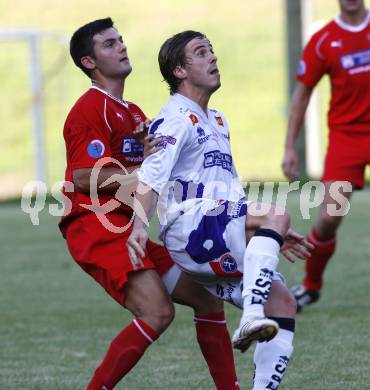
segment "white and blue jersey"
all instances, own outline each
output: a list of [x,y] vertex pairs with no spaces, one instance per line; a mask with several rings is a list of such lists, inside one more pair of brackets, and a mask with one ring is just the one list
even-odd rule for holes
[[[245,198],[245,194],[236,172],[231,152],[229,130],[227,122],[223,115],[215,110],[208,110],[207,114],[193,101],[179,94],[174,94],[162,109],[149,128],[149,132],[161,138],[162,149],[146,158],[139,171],[139,180],[148,185],[159,194],[158,211],[161,230],[160,237],[176,264],[215,295],[238,306],[242,306],[242,287],[243,259],[246,248],[245,222],[248,204]],[[279,275],[274,275],[274,280],[280,280]]]
[[179,94],[174,94],[152,123],[148,132],[162,138],[162,150],[146,158],[139,172],[139,179],[160,194],[158,208],[161,230],[160,237],[180,267],[188,272],[195,273],[201,278],[212,279],[219,274],[232,277],[240,276],[246,244],[245,239],[245,218],[247,206],[243,189],[236,172],[231,153],[229,130],[226,119],[219,111],[208,110],[207,114],[193,101]]

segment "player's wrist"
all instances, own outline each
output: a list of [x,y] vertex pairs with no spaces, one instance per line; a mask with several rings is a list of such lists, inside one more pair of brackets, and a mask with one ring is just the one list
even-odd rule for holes
[[146,223],[139,218],[141,217],[136,216],[134,220],[133,226],[133,230],[143,230],[148,231],[148,227],[150,227],[146,225],[148,224],[144,224]]

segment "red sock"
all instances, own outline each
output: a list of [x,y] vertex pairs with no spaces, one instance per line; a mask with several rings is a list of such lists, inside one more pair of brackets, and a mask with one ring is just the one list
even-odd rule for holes
[[200,316],[194,317],[197,334],[197,339],[200,347],[216,386],[217,390],[239,390],[240,388],[238,384],[234,363],[233,351],[229,334],[227,329],[224,312],[219,312],[217,313],[211,313]]
[[87,387],[87,390],[111,390],[131,369],[139,360],[149,345],[155,341],[159,336],[152,328],[140,319],[135,319],[132,323],[120,332],[112,342],[103,360],[96,370],[93,377]]
[[314,250],[313,250],[310,258],[305,262],[306,275],[303,281],[303,285],[304,285],[306,289],[317,291],[321,289],[323,282],[323,274],[327,264],[329,260],[333,254],[335,250],[336,244],[336,236],[328,240],[324,241],[319,238],[314,228],[313,227],[307,238],[309,242],[316,246]]

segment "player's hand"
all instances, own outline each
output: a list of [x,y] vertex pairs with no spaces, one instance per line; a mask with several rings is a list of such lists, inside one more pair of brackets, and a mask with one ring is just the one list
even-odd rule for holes
[[137,266],[142,266],[142,262],[141,260],[145,255],[145,250],[148,239],[149,238],[147,230],[143,227],[137,228],[134,227],[127,241],[126,245],[128,249],[129,256],[133,264]]
[[142,122],[138,125],[136,127],[133,131],[133,133],[138,143],[143,144],[144,144],[145,137],[147,136],[149,127],[151,123],[151,121],[150,119],[146,119],[146,120]]
[[281,248],[281,254],[289,261],[293,263],[295,262],[295,258],[299,259],[304,260],[311,256],[311,252],[314,248],[314,246],[306,240],[304,236],[303,236],[291,229],[289,229],[285,237],[284,242]]
[[286,149],[283,159],[282,164],[282,169],[284,174],[290,182],[292,182],[298,179],[299,175],[299,161],[297,153],[295,148],[288,148],[290,149]]
[[144,159],[150,155],[155,153],[162,149],[159,145],[161,142],[161,137],[157,137],[152,134],[148,134],[148,130],[152,120],[146,119],[145,121],[140,123],[134,130],[133,133],[135,136],[138,143],[144,145]]
[[161,145],[160,147],[161,141],[162,143],[161,137],[157,137],[153,134],[150,134],[145,137],[143,144],[144,144],[144,159],[150,155],[155,153],[162,149]]

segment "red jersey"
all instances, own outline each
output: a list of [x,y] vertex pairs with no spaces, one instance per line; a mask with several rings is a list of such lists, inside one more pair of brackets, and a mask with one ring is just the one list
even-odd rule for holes
[[338,17],[326,25],[312,37],[305,48],[298,68],[297,79],[309,87],[314,87],[324,74],[329,74],[331,86],[331,97],[328,115],[328,124],[330,129],[334,128],[344,131],[353,131],[370,132],[370,13],[369,11],[366,20],[358,26],[352,26],[345,23]]
[[[146,119],[145,115],[135,104],[122,101],[94,86],[79,98],[67,117],[64,127],[64,136],[66,147],[66,155],[67,163],[65,180],[73,183],[72,170],[82,168],[92,168],[97,165],[112,166],[120,167],[117,163],[100,164],[101,159],[108,157],[116,159],[126,168],[142,164],[143,158],[143,146],[137,143],[133,131],[138,124]],[[72,204],[72,210],[61,219],[60,227],[63,233],[68,222],[80,215],[91,211],[80,205],[91,205],[90,195],[79,192],[75,188],[73,192],[64,191],[64,195],[70,199]],[[132,210],[129,206],[122,204],[113,211],[132,215]],[[99,203],[102,205],[114,198],[114,194],[99,194]]]

